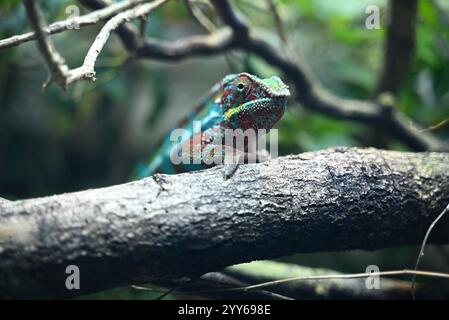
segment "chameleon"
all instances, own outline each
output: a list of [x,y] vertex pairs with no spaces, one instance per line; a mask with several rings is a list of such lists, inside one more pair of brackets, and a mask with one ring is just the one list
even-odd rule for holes
[[[270,159],[266,152],[253,153],[248,147],[256,142],[249,137],[242,145],[238,146],[224,138],[235,129],[247,130],[252,129],[256,134],[267,132],[280,120],[285,111],[287,99],[290,95],[289,87],[278,77],[260,78],[254,75],[244,72],[237,74],[229,74],[211,88],[208,94],[204,96],[194,110],[178,124],[177,128],[183,128],[182,133],[177,137],[177,141],[173,141],[173,137],[170,133],[163,139],[157,151],[152,155],[148,161],[139,165],[136,171],[136,178],[143,178],[158,173],[173,174],[201,170],[215,165],[217,160],[224,162],[224,178],[226,179],[232,176],[240,163],[249,159],[251,155],[258,163]],[[180,155],[182,150],[188,161],[181,163],[173,161],[173,155]],[[234,157],[226,158],[228,152]]]

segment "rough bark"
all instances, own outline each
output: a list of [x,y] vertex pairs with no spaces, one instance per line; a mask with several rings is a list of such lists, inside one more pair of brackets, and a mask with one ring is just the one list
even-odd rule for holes
[[[336,148],[328,150],[278,158],[262,164],[243,165],[231,179],[224,181],[220,167],[194,173],[175,175],[158,175],[131,183],[104,188],[29,200],[0,203],[0,297],[68,297],[121,285],[191,278],[240,262],[277,257],[295,253],[355,249],[372,250],[392,246],[416,244],[420,242],[428,226],[449,202],[449,153],[414,153],[361,149]],[[65,289],[66,265],[76,264],[81,270],[81,290],[69,290]],[[448,243],[449,237],[440,224],[431,240]]]

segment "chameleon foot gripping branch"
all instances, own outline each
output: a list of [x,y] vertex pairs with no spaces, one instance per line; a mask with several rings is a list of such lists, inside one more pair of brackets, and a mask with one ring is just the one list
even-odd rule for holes
[[[234,173],[240,163],[253,159],[261,163],[262,157],[253,151],[252,147],[256,142],[257,138],[266,133],[281,119],[285,110],[287,98],[290,94],[287,86],[276,76],[262,79],[248,73],[241,73],[228,75],[215,85],[191,114],[178,124],[163,140],[156,153],[153,154],[147,163],[139,165],[137,169],[137,178],[143,178],[156,173],[162,173],[173,174],[204,169],[217,164],[224,164],[224,175],[227,179]],[[234,141],[240,137],[240,145]]]

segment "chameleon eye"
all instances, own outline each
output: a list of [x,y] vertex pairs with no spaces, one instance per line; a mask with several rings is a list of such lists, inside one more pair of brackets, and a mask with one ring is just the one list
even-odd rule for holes
[[237,85],[237,89],[240,91],[244,91],[243,90],[245,87],[244,83],[240,83]]

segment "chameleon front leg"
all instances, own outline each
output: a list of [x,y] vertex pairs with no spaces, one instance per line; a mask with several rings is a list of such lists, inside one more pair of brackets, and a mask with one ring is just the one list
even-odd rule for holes
[[248,159],[257,159],[257,155],[255,156],[229,146],[227,146],[210,143],[211,144],[204,145],[200,148],[192,148],[191,159],[194,161],[201,162],[205,168],[220,164],[223,164],[223,176],[225,180],[233,176],[239,165],[245,162],[248,162]]
[[223,131],[219,128],[211,128],[195,136],[188,142],[190,159],[197,163],[201,163],[204,168],[210,167],[219,164],[224,164],[223,175],[225,180],[231,177],[235,172],[240,164],[248,157],[245,152],[223,144],[224,139],[223,136]]
[[235,172],[240,164],[244,162],[244,160],[248,158],[248,154],[236,149],[229,146],[225,146],[220,144],[209,143],[207,144],[203,144],[201,148],[192,148],[191,158],[192,160],[201,161],[201,162],[205,168],[220,164],[224,164],[223,171],[223,176],[225,180],[231,177]]
[[219,164],[224,164],[223,171],[223,175],[225,179],[229,179],[237,170],[239,165],[243,163],[256,163],[265,162],[271,158],[267,150],[257,150],[254,148],[248,148],[248,151],[243,151],[228,145],[222,144],[223,140],[222,132],[218,129],[210,129],[206,131],[198,134],[184,144],[184,148],[187,148],[191,163],[201,164],[201,168],[207,168]]

